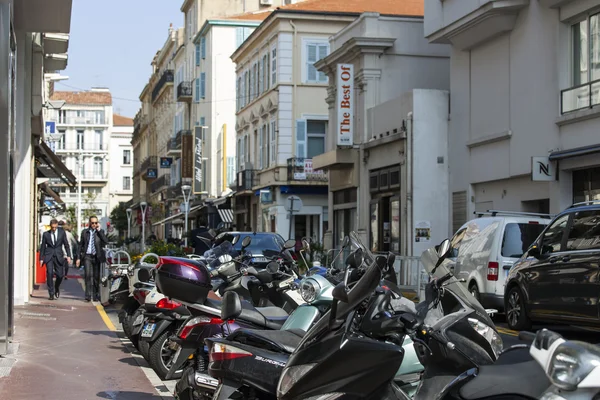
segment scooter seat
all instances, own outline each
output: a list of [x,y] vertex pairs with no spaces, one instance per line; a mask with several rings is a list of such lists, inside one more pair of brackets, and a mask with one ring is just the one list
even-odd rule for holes
[[291,354],[298,346],[306,333],[302,330],[298,329],[284,330],[266,330],[245,329],[241,328],[228,335],[227,340],[233,341],[268,350],[278,352]]
[[[480,367],[478,374],[475,378],[464,385],[459,391],[462,398],[466,400],[476,400],[484,397],[487,398],[504,395],[522,396],[526,398],[539,398],[543,392],[549,388],[551,384],[544,371],[535,360],[513,364],[498,364]],[[510,382],[509,386],[506,382]]]
[[[258,326],[276,330],[280,329],[289,316],[285,310],[277,307],[254,307],[249,301],[242,301],[242,312],[237,319],[251,323]],[[210,299],[207,298],[205,302],[206,306],[220,310],[223,301]]]

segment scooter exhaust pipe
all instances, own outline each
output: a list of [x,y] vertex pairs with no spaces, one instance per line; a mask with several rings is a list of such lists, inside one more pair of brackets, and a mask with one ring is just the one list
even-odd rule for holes
[[195,372],[194,377],[195,384],[199,387],[212,390],[216,390],[218,386],[219,382],[208,375],[199,372]]

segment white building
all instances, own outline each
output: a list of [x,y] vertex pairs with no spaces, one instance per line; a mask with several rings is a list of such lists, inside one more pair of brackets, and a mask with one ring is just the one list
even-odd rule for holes
[[[329,195],[330,225],[325,246],[336,249],[350,230],[362,232],[372,251],[377,252],[391,251],[403,255],[419,255],[434,243],[438,243],[447,236],[448,216],[448,176],[447,135],[450,46],[429,44],[423,34],[423,17],[402,16],[405,10],[400,2],[395,16],[366,13],[331,38],[329,55],[316,63],[316,67],[329,75],[328,98],[330,123],[326,141],[326,153],[313,158],[313,168],[329,170]],[[350,117],[342,115],[349,109],[340,107],[340,86],[338,68],[339,63],[347,70],[347,84],[353,92],[345,96],[352,108]],[[347,144],[340,143],[340,127],[344,120],[352,124]]]
[[131,143],[133,132],[133,119],[115,114],[113,116],[112,132],[110,133],[109,150],[109,209],[108,211],[109,215],[116,206],[121,202],[127,202],[132,199],[133,155],[133,148]]
[[[50,121],[56,122],[56,127],[60,140],[51,144],[55,152],[81,183],[82,210],[91,209],[101,219],[110,215],[109,202],[109,146],[113,120],[112,109],[112,97],[109,90],[105,88],[93,88],[89,91],[84,92],[54,91],[50,99],[54,101],[62,101],[66,103],[58,110],[50,110],[47,116]],[[53,190],[61,196],[67,207],[73,206],[77,207],[78,201],[78,189],[70,188],[59,179],[55,179],[50,182]],[[87,225],[87,221],[82,216],[79,230]]]
[[425,0],[425,35],[432,43],[451,43],[451,118],[449,123],[450,188],[452,195],[453,232],[471,217],[473,212],[489,209],[557,213],[575,202],[600,198],[598,179],[600,175],[600,96],[600,62],[600,43],[597,39],[600,32],[600,1],[546,0],[477,1],[473,0]]

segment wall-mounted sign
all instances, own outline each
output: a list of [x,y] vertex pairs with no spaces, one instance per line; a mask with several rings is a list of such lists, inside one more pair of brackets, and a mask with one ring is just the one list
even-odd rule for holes
[[271,192],[269,189],[263,189],[259,191],[260,199],[260,203],[263,204],[268,204],[273,202],[273,200]]
[[193,166],[193,194],[200,194],[202,191],[202,184],[203,176],[202,163],[203,159],[202,155],[203,151],[202,146],[203,148],[203,134],[203,127],[197,125],[194,129],[194,143]]
[[160,167],[163,168],[170,168],[173,162],[173,158],[171,157],[161,157],[160,160]]
[[336,142],[338,146],[349,146],[353,145],[353,121],[354,99],[354,70],[352,64],[338,64],[336,76],[337,80],[337,138]]
[[56,132],[56,122],[52,121],[46,121],[45,124],[45,134],[48,135],[55,134]]
[[158,173],[156,168],[148,168],[147,170],[146,177],[150,179],[157,178],[157,175]]
[[182,143],[181,168],[181,177],[187,179],[193,178],[194,172],[194,147],[193,139],[192,135],[182,135],[181,139]]
[[550,161],[548,156],[545,157],[532,157],[532,181],[556,181],[556,162]]

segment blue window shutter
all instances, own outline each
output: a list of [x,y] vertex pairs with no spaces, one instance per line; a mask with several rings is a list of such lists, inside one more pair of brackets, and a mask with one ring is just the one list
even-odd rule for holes
[[204,59],[206,58],[206,39],[207,38],[203,37],[201,39],[201,58]]
[[200,79],[197,78],[195,81],[195,101],[198,102],[200,101]]
[[236,48],[239,48],[243,42],[244,40],[244,28],[239,27],[237,28],[236,29]]
[[195,50],[195,54],[196,66],[199,66],[200,64],[200,45],[196,44]]
[[302,119],[298,119],[296,122],[296,158],[306,158],[306,149],[307,125],[306,120]]
[[205,117],[200,117],[200,126],[205,126]]
[[200,96],[201,98],[205,98],[206,92],[206,76],[204,72],[203,71],[200,75]]

